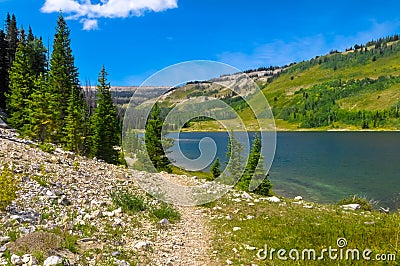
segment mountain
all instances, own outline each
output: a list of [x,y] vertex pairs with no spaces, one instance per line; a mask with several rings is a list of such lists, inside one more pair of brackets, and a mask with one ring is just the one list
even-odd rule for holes
[[[361,45],[355,45],[343,52],[335,50],[324,56],[317,56],[309,60],[279,68],[251,70],[246,72],[261,88],[272,109],[278,130],[400,130],[400,42],[397,34]],[[229,92],[229,90],[213,83],[215,79],[208,82],[193,82],[171,92],[165,104],[170,107],[185,99],[196,96],[212,96],[223,100],[233,107],[251,130],[257,122],[249,107],[242,98]],[[222,129],[217,122],[209,119],[196,119],[190,123],[190,130],[217,130]],[[250,105],[257,105],[249,95],[246,99]],[[236,77],[232,75],[218,78],[228,80]]]

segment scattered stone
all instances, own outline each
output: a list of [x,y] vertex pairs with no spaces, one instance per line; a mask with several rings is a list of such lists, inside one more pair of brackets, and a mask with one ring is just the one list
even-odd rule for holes
[[250,220],[256,217],[253,217],[255,216],[250,215],[249,214],[246,218],[248,219],[246,220]]
[[313,208],[313,205],[303,205],[304,208],[311,209]]
[[135,249],[138,250],[143,250],[143,249],[147,250],[149,249],[151,244],[150,242],[145,242],[141,241],[137,243],[134,246]]
[[112,258],[113,257],[116,257],[120,255],[122,253],[119,251],[115,251],[111,253]]
[[348,205],[343,205],[340,207],[344,210],[356,210],[360,209],[360,204],[346,204]]
[[0,244],[2,244],[7,243],[11,241],[11,238],[8,236],[4,236],[6,237],[0,237]]
[[7,249],[7,245],[4,245],[0,247],[0,253],[4,253]]
[[167,219],[165,218],[161,220],[157,223],[162,226],[166,226],[170,224],[170,221]]
[[241,196],[242,198],[250,200],[254,198],[246,192],[243,192]]
[[32,260],[32,255],[30,254],[25,254],[24,256],[23,254],[22,261],[22,262],[26,264]]
[[62,263],[63,261],[63,259],[61,257],[53,255],[53,256],[48,257],[44,262],[43,266],[55,266]]
[[232,265],[233,263],[231,260],[227,259],[226,262],[227,265]]
[[380,207],[379,210],[382,214],[383,213],[389,214],[390,212],[390,208],[386,208],[386,209],[382,207]]
[[119,218],[115,218],[114,220],[113,227],[122,226],[123,222],[123,220]]
[[242,229],[239,227],[233,227],[233,231],[238,231]]
[[229,221],[233,220],[233,219],[232,215],[228,214],[225,218],[228,220],[231,220]]
[[23,263],[23,262],[20,256],[13,254],[12,253],[11,260],[12,265],[22,265]]
[[270,197],[264,198],[260,198],[260,200],[264,200],[275,203],[279,203],[281,201],[278,197],[274,196]]
[[299,201],[303,200],[302,196],[296,196],[294,199],[294,200]]
[[376,223],[373,221],[369,221],[371,222],[364,222],[364,224],[369,225],[373,225]]

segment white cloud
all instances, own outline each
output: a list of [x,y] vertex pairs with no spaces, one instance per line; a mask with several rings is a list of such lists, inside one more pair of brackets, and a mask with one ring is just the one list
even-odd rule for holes
[[177,2],[179,0],[101,0],[101,3],[93,4],[92,5],[91,0],[46,0],[41,9],[42,12],[47,13],[59,12],[61,9],[65,14],[69,14],[68,19],[82,19],[80,20],[84,25],[84,29],[87,27],[91,29],[95,29],[95,21],[100,18],[124,18],[132,16],[142,16],[146,11],[159,12],[178,7]]
[[81,19],[81,21],[79,22],[83,23],[83,30],[90,31],[90,30],[94,30],[98,29],[98,21],[95,19]]
[[318,35],[299,38],[295,38],[291,41],[287,42],[281,40],[277,40],[257,46],[249,53],[227,51],[217,55],[218,60],[232,65],[244,70],[263,66],[276,65],[280,66],[294,62],[298,62],[304,60],[308,60],[318,55],[323,55],[332,50],[344,50],[355,44],[364,44],[372,39],[376,39],[397,33],[400,28],[400,21],[378,23],[375,21],[371,21],[371,25],[369,29],[356,33],[351,36],[346,36],[337,34],[332,37],[331,35],[318,34]]

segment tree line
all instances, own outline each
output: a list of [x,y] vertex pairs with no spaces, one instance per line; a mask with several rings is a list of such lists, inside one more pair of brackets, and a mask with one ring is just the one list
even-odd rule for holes
[[117,112],[111,98],[110,85],[107,80],[107,75],[104,65],[99,73],[96,98],[96,106],[92,112],[91,109],[80,85],[78,69],[75,65],[75,60],[71,47],[70,30],[61,12],[57,21],[52,50],[50,57],[40,37],[35,37],[30,26],[27,35],[23,28],[18,29],[15,16],[6,15],[6,33],[0,30],[0,57],[1,61],[0,84],[0,105],[8,113],[7,122],[23,136],[45,143],[52,143],[60,145],[65,149],[83,155],[100,158],[110,163],[119,163],[119,153],[115,146],[120,145],[120,129],[117,118]]

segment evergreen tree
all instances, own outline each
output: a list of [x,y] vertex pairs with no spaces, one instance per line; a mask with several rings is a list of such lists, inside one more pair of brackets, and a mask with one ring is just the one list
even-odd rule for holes
[[164,151],[161,138],[162,134],[162,121],[160,118],[160,109],[157,103],[153,107],[149,120],[147,122],[145,129],[146,130],[145,137],[145,144],[147,153],[155,168],[159,171],[164,171],[170,173],[172,172],[169,159],[167,157]]
[[228,159],[226,170],[224,170],[228,173],[227,178],[229,179],[224,182],[227,184],[231,184],[238,180],[241,176],[241,174],[243,166],[243,158],[242,156],[243,146],[235,137],[233,133],[234,132],[231,132],[228,145],[227,157]]
[[6,105],[6,97],[5,95],[8,91],[8,71],[9,67],[8,58],[8,45],[4,31],[0,30],[0,108],[1,108],[5,109]]
[[7,55],[9,63],[9,67],[10,69],[15,58],[18,45],[18,31],[16,18],[14,14],[10,17],[10,16],[9,12],[7,15],[6,22],[6,38],[8,45],[8,51]]
[[10,116],[8,121],[16,130],[21,130],[24,124],[28,123],[27,118],[29,112],[27,109],[29,98],[33,90],[34,86],[34,77],[32,73],[30,68],[29,59],[26,55],[27,55],[27,49],[26,42],[24,41],[19,43],[15,59],[9,72],[9,83],[10,91],[6,94],[7,98],[7,108]]
[[214,179],[219,177],[221,173],[220,168],[220,161],[218,157],[211,167],[210,170],[211,173],[213,178]]
[[258,134],[255,134],[255,138],[254,138],[251,150],[245,170],[245,171],[239,182],[237,183],[236,188],[246,191],[250,191],[250,184],[252,180],[259,181],[263,179],[261,183],[253,192],[257,194],[265,195],[269,195],[269,191],[272,186],[270,182],[266,177],[264,180],[265,172],[263,162],[263,157],[261,153],[262,144]]
[[29,96],[29,108],[31,111],[29,114],[29,124],[24,125],[24,132],[29,136],[34,139],[40,140],[42,142],[50,142],[52,138],[52,134],[57,131],[57,126],[55,123],[59,114],[57,100],[53,94],[49,90],[45,79],[43,75],[40,75],[35,81],[34,85],[34,89],[33,93]]
[[104,160],[109,163],[117,164],[119,159],[118,151],[113,148],[120,144],[120,132],[117,121],[117,112],[112,100],[110,86],[107,80],[107,73],[104,66],[103,66],[98,78],[97,93],[97,106],[94,111],[94,115],[92,117],[92,133],[93,133],[91,145],[91,155]]
[[[70,147],[74,146],[75,147],[79,146],[78,143],[73,144],[69,143],[66,145],[65,141],[72,141],[71,136],[65,136],[70,134],[75,126],[70,123],[77,123],[79,119],[75,120],[77,113],[85,113],[81,110],[73,110],[74,108],[71,104],[78,103],[75,108],[80,108],[84,107],[80,103],[82,95],[78,77],[78,70],[74,64],[74,59],[70,45],[70,31],[61,13],[58,18],[52,53],[50,63],[50,68],[48,81],[48,85],[58,101],[58,108],[60,111],[60,116],[57,122],[59,125],[60,130],[58,135],[59,136],[52,141],[60,141],[65,145]],[[69,113],[68,123],[69,121],[68,130],[66,129],[67,125],[67,119],[66,119]]]

